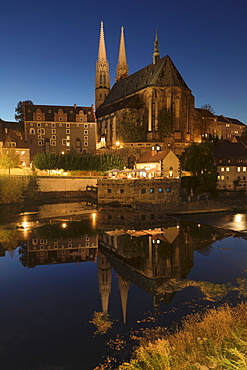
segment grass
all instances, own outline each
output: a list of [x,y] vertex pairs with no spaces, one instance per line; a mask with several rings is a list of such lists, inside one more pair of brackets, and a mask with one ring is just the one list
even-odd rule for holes
[[210,309],[204,315],[196,314],[190,316],[185,319],[181,329],[172,334],[168,334],[159,339],[151,341],[147,338],[143,339],[139,346],[135,351],[133,359],[128,363],[124,363],[120,365],[119,370],[207,370],[211,369],[224,370],[247,370],[247,303],[242,303],[234,308],[225,305],[217,309]]

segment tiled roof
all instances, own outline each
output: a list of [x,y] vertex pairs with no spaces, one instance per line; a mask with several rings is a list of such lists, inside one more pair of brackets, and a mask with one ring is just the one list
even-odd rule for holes
[[240,143],[224,142],[218,142],[214,144],[214,150],[215,158],[221,159],[228,158],[241,158],[239,159],[247,158],[247,150],[244,145]]
[[114,84],[107,97],[103,104],[98,108],[97,113],[98,116],[101,116],[105,107],[118,101],[121,99],[124,99],[132,95],[145,88],[152,86],[162,87],[169,86],[177,86],[189,89],[187,85],[180,74],[177,69],[168,55],[159,60],[156,64],[151,64],[147,66],[133,74],[125,78]]
[[136,163],[144,163],[159,162],[165,158],[168,154],[171,151],[159,151],[155,154],[151,151],[148,152],[144,153],[139,159]]

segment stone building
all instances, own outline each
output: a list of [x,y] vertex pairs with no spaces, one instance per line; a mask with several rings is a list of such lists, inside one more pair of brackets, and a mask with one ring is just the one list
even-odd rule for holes
[[25,140],[31,152],[31,160],[37,153],[48,152],[52,152],[60,154],[72,151],[82,154],[85,153],[93,153],[96,149],[96,120],[93,106],[89,107],[73,106],[61,106],[39,105],[25,105],[24,116],[24,130]]
[[[119,55],[116,76],[116,83],[110,88],[109,65],[107,58],[104,36],[103,23],[101,23],[100,38],[96,71],[95,90],[95,96],[96,114],[98,123],[99,147],[118,148],[121,141],[121,127],[126,126],[126,117],[134,121],[129,130],[133,133],[134,125],[138,126],[139,131],[143,133],[143,137],[136,140],[132,139],[124,140],[123,148],[130,142],[139,141],[139,145],[154,141],[162,143],[162,150],[172,145],[174,151],[181,152],[194,141],[199,142],[202,138],[198,123],[198,112],[194,105],[194,95],[175,66],[169,55],[160,58],[157,32],[154,44],[153,63],[128,76],[128,68],[126,57],[123,27],[121,31]],[[235,119],[212,115],[209,127],[205,134],[220,135],[227,139],[232,138],[234,133],[239,132],[245,125]]]

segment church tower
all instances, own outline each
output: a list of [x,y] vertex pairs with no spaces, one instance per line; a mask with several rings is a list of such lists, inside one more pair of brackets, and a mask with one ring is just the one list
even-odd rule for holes
[[160,57],[160,55],[158,47],[159,42],[158,41],[158,33],[156,29],[156,37],[154,43],[154,47],[153,60],[153,64],[155,64],[159,61]]
[[122,79],[126,78],[128,75],[128,67],[126,57],[125,45],[124,36],[124,27],[121,27],[120,45],[119,50],[118,64],[116,70],[116,82],[120,81]]
[[100,33],[99,45],[98,52],[98,58],[96,64],[96,68],[95,91],[95,103],[96,109],[103,103],[110,90],[110,81],[109,68],[109,64],[107,60],[105,43],[103,22],[101,22]]

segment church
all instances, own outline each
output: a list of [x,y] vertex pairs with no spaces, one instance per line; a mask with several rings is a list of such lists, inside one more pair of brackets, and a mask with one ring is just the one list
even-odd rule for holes
[[[129,76],[126,55],[124,33],[123,26],[121,31],[119,52],[115,83],[111,89],[110,84],[109,64],[107,58],[103,23],[101,21],[98,54],[98,59],[96,65],[95,92],[95,103],[98,126],[98,133],[100,141],[99,147],[116,148],[120,146],[127,147],[132,140],[132,146],[144,146],[153,145],[158,142],[164,150],[168,147],[183,149],[192,142],[198,142],[203,138],[198,129],[198,117],[202,118],[202,110],[195,108],[195,100],[191,90],[186,83],[168,54],[160,59],[158,36],[157,31],[154,43],[153,62]],[[232,140],[234,135],[228,131],[228,137],[225,128],[230,127],[235,135],[241,135],[245,125],[238,120],[212,114],[205,114],[210,123],[203,135],[216,135],[224,139]],[[129,137],[125,134],[129,130]],[[134,133],[139,132],[139,137]]]

